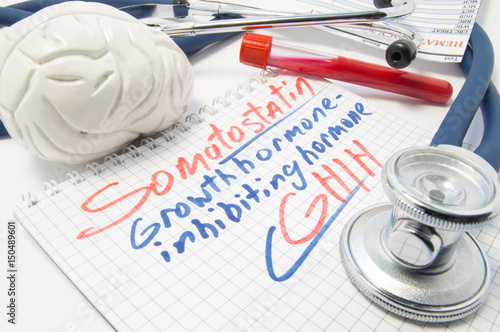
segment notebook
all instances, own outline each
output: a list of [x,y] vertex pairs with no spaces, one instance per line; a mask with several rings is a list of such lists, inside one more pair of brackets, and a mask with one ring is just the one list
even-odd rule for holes
[[476,235],[489,256],[494,275],[491,293],[478,312],[462,320],[447,324],[416,323],[390,314],[365,298],[349,281],[341,263],[338,245],[343,226],[359,211],[374,204],[388,201],[379,182],[383,164],[394,152],[410,146],[428,144],[432,134],[326,80],[277,70],[251,79],[166,131],[109,157],[101,164],[90,164],[82,174],[72,172],[64,183],[48,182],[41,194],[26,196],[26,204],[15,211],[16,218],[78,289],[117,331],[332,331],[381,330],[466,329],[470,327],[484,331],[498,326],[499,289],[497,273],[500,257],[497,238],[498,225],[488,226]]

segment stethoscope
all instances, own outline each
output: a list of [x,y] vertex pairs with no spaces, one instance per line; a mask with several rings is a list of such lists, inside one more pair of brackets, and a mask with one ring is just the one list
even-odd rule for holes
[[[485,298],[492,279],[487,257],[469,231],[478,230],[498,216],[500,209],[500,187],[498,183],[498,172],[500,168],[500,97],[494,85],[490,80],[493,69],[493,47],[484,30],[476,24],[473,29],[470,42],[461,65],[467,79],[432,141],[430,147],[415,147],[402,150],[389,159],[383,170],[382,185],[392,204],[378,205],[360,213],[346,225],[341,236],[340,249],[343,264],[351,280],[365,295],[386,309],[407,318],[427,322],[445,322],[459,319],[476,311]],[[479,106],[483,109],[484,133],[481,142],[474,152],[461,147],[468,128]]]
[[[403,68],[408,66],[416,57],[421,41],[419,34],[412,30],[391,20],[411,14],[415,8],[413,1],[403,2],[396,0],[374,0],[376,9],[371,11],[347,13],[312,14],[302,15],[286,12],[264,11],[249,8],[206,4],[190,4],[185,0],[82,0],[89,2],[99,2],[120,9],[149,25],[171,36],[176,44],[187,54],[193,52],[230,36],[237,32],[274,27],[290,27],[310,25],[325,25],[339,30],[348,28],[355,29],[364,29],[369,28],[376,31],[385,31],[401,38],[388,46],[386,50],[386,60],[389,65],[395,68]],[[30,0],[5,7],[0,7],[0,26],[8,27],[28,17],[49,5],[78,0],[58,0],[46,1]],[[0,136],[9,134],[1,121],[0,122]]]
[[[313,14],[301,14],[286,12],[267,11],[230,6],[202,4],[189,4],[187,0],[95,0],[91,2],[97,2],[112,6],[126,12],[150,25],[154,26],[173,38],[185,53],[198,50],[235,32],[266,28],[293,27],[308,25],[327,25],[341,29],[347,28],[368,29],[388,32],[402,39],[390,44],[385,55],[389,65],[395,68],[403,68],[408,66],[416,57],[421,38],[414,30],[390,20],[410,15],[415,9],[414,1],[386,0],[374,0],[374,4],[377,9],[360,12]],[[0,7],[0,26],[9,26],[27,17],[49,5],[75,0],[52,0],[47,3],[35,0],[23,2],[6,7]],[[192,20],[196,17],[205,17],[209,20]],[[382,45],[387,43],[381,40]]]
[[[487,257],[468,231],[478,229],[496,217],[500,209],[500,197],[497,177],[500,166],[500,137],[495,131],[500,125],[500,97],[490,78],[493,68],[493,49],[488,37],[477,24],[473,29],[469,45],[461,65],[467,79],[432,141],[431,146],[405,149],[390,158],[383,170],[382,181],[385,190],[393,204],[380,205],[364,211],[347,223],[342,235],[340,245],[342,261],[351,280],[366,296],[390,311],[411,319],[434,322],[454,320],[474,312],[485,298],[491,279]],[[139,19],[154,18],[163,15],[165,5],[170,5],[169,11],[175,17],[184,17],[193,12],[203,12],[210,20],[181,23],[161,22],[154,26],[175,37],[174,41],[187,53],[200,49],[237,31],[273,26],[289,26],[339,23],[339,29],[347,27],[362,28],[368,26],[392,31],[404,39],[387,48],[386,59],[392,67],[405,68],[416,56],[420,40],[417,34],[405,27],[383,20],[409,14],[414,8],[413,4],[399,1],[373,1],[378,9],[370,12],[342,14],[326,19],[324,15],[295,15],[232,9],[194,6],[184,1],[156,0],[152,6],[149,0],[102,0],[101,2],[124,10]],[[45,7],[38,1],[34,0],[0,8],[0,25],[8,26]],[[461,148],[464,136],[480,104],[483,113],[484,133],[482,141],[474,152]],[[49,4],[65,1],[55,0]]]

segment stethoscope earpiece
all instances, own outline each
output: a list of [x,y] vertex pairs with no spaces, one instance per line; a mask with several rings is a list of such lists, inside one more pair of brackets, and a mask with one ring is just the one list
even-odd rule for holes
[[389,64],[392,68],[401,69],[408,67],[415,58],[416,58],[418,50],[418,46],[412,41],[407,39],[402,39],[392,43],[387,47],[385,56],[387,64]]
[[478,229],[496,217],[500,209],[500,199],[496,172],[486,161],[472,152],[455,146],[442,145],[433,147],[416,147],[403,150],[389,159],[383,173],[383,183],[385,191],[393,204],[385,204],[363,211],[347,224],[342,233],[340,247],[343,264],[352,282],[369,298],[391,312],[415,320],[429,322],[443,322],[458,319],[475,311],[485,298],[491,279],[487,257],[469,231]]

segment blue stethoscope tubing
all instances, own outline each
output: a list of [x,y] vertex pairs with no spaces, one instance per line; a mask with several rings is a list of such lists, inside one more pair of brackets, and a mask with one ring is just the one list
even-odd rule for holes
[[[74,1],[99,2],[116,8],[120,8],[128,6],[144,4],[171,4],[184,3],[187,1],[179,0],[95,0],[31,0],[15,4],[5,7],[0,7],[0,26],[9,26],[19,21],[48,6],[63,2]],[[186,54],[193,52],[230,36],[235,33],[218,33],[216,34],[208,34],[200,36],[180,37],[175,38],[174,41]]]
[[[109,5],[117,8],[134,5],[145,4],[166,4],[183,3],[186,1],[164,0],[44,0],[31,0],[0,8],[0,26],[4,26],[8,27],[42,9],[48,6],[63,2],[72,1],[78,1],[97,2]],[[227,33],[207,34],[198,36],[180,37],[173,39],[176,44],[187,54],[191,53],[235,34],[236,33]],[[8,131],[0,120],[0,136],[8,135]]]
[[[465,135],[478,109],[481,108],[483,115],[484,133],[481,141],[475,152],[489,163],[498,171],[500,170],[500,132],[500,105],[500,97],[496,88],[491,81],[494,62],[494,53],[492,44],[484,30],[476,23],[471,34],[469,44],[460,65],[467,77],[465,82],[432,140],[431,145],[447,144],[462,146]],[[76,0],[31,0],[0,8],[0,25],[9,26],[29,16],[47,6],[57,3]],[[190,53],[234,34],[235,33],[219,33],[215,34],[175,38],[174,40],[185,53]],[[131,5],[146,4],[164,4],[185,3],[185,0],[90,0],[96,2],[100,2],[118,8]],[[8,134],[0,121],[0,135]]]
[[485,160],[498,172],[500,168],[500,95],[491,79],[494,63],[494,53],[493,46],[488,36],[481,26],[476,23],[473,28],[469,43],[460,66],[467,78],[432,140],[431,145],[447,144],[461,147],[466,134],[478,109],[481,108],[483,119],[483,136],[480,143],[474,152]]
[[[9,26],[19,21],[48,6],[63,2],[72,1],[79,1],[77,0],[51,0],[47,1],[39,0],[31,0],[14,4],[1,8],[0,15],[0,25]],[[172,0],[156,0],[152,1],[144,0],[96,0],[92,2],[98,2],[112,6],[117,8],[125,6],[140,4],[149,4],[153,3],[164,4],[171,4],[175,2]],[[83,2],[88,0],[79,0]]]
[[[72,1],[77,1],[98,2],[118,8],[128,6],[142,4],[166,4],[183,3],[186,1],[164,0],[31,0],[0,8],[0,26],[8,27],[42,9],[48,6],[63,2]],[[175,38],[174,41],[186,54],[188,54],[235,34],[236,33],[219,33],[215,34],[207,34],[198,36],[182,37]],[[0,136],[8,135],[8,131],[0,120]]]

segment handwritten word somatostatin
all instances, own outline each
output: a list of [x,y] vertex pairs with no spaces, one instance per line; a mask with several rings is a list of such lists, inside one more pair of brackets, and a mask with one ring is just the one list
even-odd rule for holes
[[[186,157],[178,157],[175,167],[181,179],[185,179],[196,174],[200,165],[207,171],[211,170],[207,160],[216,160],[224,158],[223,151],[233,149],[235,145],[243,141],[250,132],[254,135],[260,133],[278,119],[278,114],[285,114],[284,110],[296,107],[298,96],[314,96],[315,92],[309,82],[304,78],[295,78],[293,85],[283,81],[281,86],[269,85],[269,101],[257,106],[250,101],[246,103],[248,109],[242,112],[241,126],[233,125],[223,129],[221,125],[210,123],[211,132],[206,139],[207,146],[197,153],[193,154],[190,164]],[[136,213],[151,196],[164,196],[175,186],[175,171],[160,170],[151,176],[151,184],[135,189],[112,201],[100,206],[92,207],[93,201],[109,189],[117,189],[118,183],[112,183],[105,186],[94,193],[81,205],[82,210],[88,213],[100,213],[114,208],[119,209],[120,203],[126,200],[137,200],[137,204],[130,210],[113,222],[98,229],[91,227],[85,229],[77,235],[77,239],[82,239],[96,235],[119,224]],[[159,182],[158,177],[168,178],[167,183],[163,184]],[[292,90],[285,92],[283,87],[292,86]]]
[[[163,261],[167,263],[175,258],[179,259],[201,240],[218,238],[232,225],[236,225],[246,220],[263,203],[271,199],[277,200],[276,226],[270,228],[267,235],[263,234],[266,239],[265,259],[269,275],[273,280],[282,281],[290,278],[301,265],[339,214],[359,189],[370,191],[364,180],[375,175],[374,169],[383,167],[373,153],[356,137],[350,138],[351,147],[339,152],[335,143],[346,139],[355,128],[371,115],[360,102],[354,102],[348,111],[338,112],[338,105],[346,102],[340,94],[328,95],[314,89],[305,78],[295,81],[295,91],[283,93],[284,81],[281,87],[269,86],[270,95],[278,99],[259,107],[251,101],[245,103],[248,107],[242,114],[241,127],[210,123],[206,141],[208,145],[200,152],[193,155],[191,164],[187,164],[187,158],[180,156],[174,170],[159,170],[151,175],[150,184],[142,186],[99,206],[92,206],[93,200],[108,190],[118,189],[120,185],[117,181],[104,186],[88,198],[82,205],[82,209],[89,213],[101,213],[107,210],[119,210],[120,204],[127,202],[129,207],[117,219],[98,229],[88,227],[78,235],[79,239],[94,236],[126,221],[130,221],[130,245],[133,250],[143,250],[147,248],[158,248]],[[292,246],[306,245],[305,251],[285,273],[278,277],[274,269],[273,244],[277,228],[285,242]],[[287,205],[299,203],[309,204],[304,219],[309,219],[315,210],[319,210],[318,220],[306,235],[294,239],[287,226]],[[189,190],[190,194],[179,195],[175,193],[176,183],[196,174],[202,169],[197,186]],[[156,217],[150,211],[145,215],[140,211],[151,198],[164,196],[163,204],[158,205]],[[166,243],[163,234],[175,225],[181,223],[184,230]],[[264,174],[259,170],[259,166],[272,161],[281,165]],[[310,97],[299,105],[294,105],[297,95],[303,95],[306,90]],[[316,188],[311,203],[303,202],[302,197],[311,197],[310,188]],[[235,193],[232,198],[227,198],[226,191]],[[279,157],[284,150],[288,153],[286,158]],[[219,161],[215,167],[209,160]],[[258,121],[248,119],[253,114]],[[355,169],[347,165],[353,164],[359,165]],[[322,122],[321,131],[315,130]],[[326,156],[331,162],[324,162]]]

